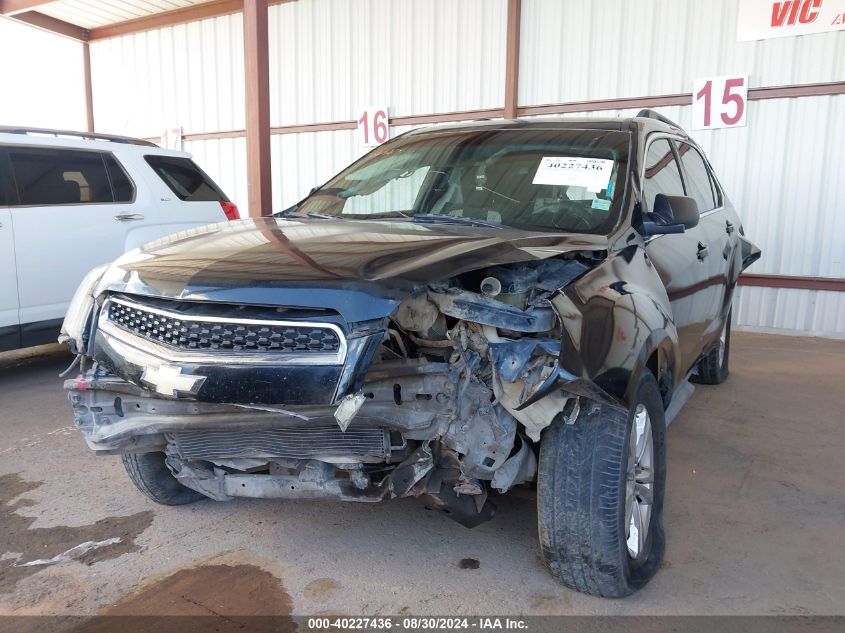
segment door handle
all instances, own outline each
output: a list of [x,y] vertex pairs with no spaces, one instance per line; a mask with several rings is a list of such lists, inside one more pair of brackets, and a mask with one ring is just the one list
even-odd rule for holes
[[699,260],[702,260],[708,256],[709,250],[708,246],[700,242],[698,242],[697,256]]
[[129,213],[125,214],[121,214],[114,216],[113,220],[122,222],[129,221],[136,221],[144,219],[144,215],[136,213]]
[[731,234],[733,233],[735,229],[733,224],[728,220],[726,220],[726,233],[730,235]]

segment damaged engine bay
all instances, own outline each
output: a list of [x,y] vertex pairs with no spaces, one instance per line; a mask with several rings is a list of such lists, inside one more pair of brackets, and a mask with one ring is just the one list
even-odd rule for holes
[[[534,481],[537,469],[536,447],[542,431],[559,415],[577,415],[578,399],[553,385],[560,373],[561,321],[549,298],[604,259],[603,251],[573,251],[561,257],[488,267],[420,287],[403,300],[388,318],[364,324],[348,334],[348,366],[355,362],[361,376],[340,379],[330,404],[229,401],[210,402],[191,397],[188,376],[177,369],[165,391],[152,377],[149,360],[100,329],[92,336],[94,365],[67,385],[77,424],[92,449],[102,454],[164,451],[169,471],[185,486],[217,501],[238,497],[334,499],[369,502],[399,497],[423,497],[428,504],[470,528],[492,517],[495,509],[487,495]],[[124,342],[146,331],[136,321],[121,325]],[[113,317],[114,311],[102,308],[99,321]],[[167,374],[162,365],[156,375]]]

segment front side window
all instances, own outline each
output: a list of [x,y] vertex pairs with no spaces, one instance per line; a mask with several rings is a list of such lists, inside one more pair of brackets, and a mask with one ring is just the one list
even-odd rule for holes
[[215,201],[228,200],[222,192],[210,178],[189,158],[157,155],[146,155],[145,160],[159,177],[180,200],[187,201]]
[[715,201],[716,208],[723,206],[724,202],[724,196],[714,172],[711,167],[708,167],[708,172]]
[[115,201],[102,153],[98,152],[39,148],[24,148],[10,147],[8,153],[20,204],[42,206],[87,203],[109,203]]
[[643,199],[648,211],[655,212],[655,197],[659,194],[674,196],[684,196],[685,192],[679,168],[671,145],[668,139],[663,138],[653,141],[647,150],[643,183]]
[[296,206],[297,213],[326,215],[361,219],[410,218],[416,216],[441,216],[470,219],[527,229],[606,233],[612,229],[619,216],[626,182],[630,136],[628,132],[581,129],[482,129],[477,130],[443,131],[405,136],[384,144],[342,172]]
[[687,143],[678,142],[678,150],[684,170],[687,195],[696,200],[700,213],[714,209],[716,205],[708,171],[703,159],[697,150]]

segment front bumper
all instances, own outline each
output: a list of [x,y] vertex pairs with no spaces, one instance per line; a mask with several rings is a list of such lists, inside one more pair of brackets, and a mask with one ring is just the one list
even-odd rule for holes
[[[332,403],[299,405],[230,404],[162,398],[117,376],[103,376],[93,371],[64,383],[73,409],[75,426],[82,432],[89,447],[101,455],[164,450],[168,443],[168,435],[183,432],[248,432],[278,429],[295,429],[337,426],[335,414],[339,405]],[[455,383],[444,364],[437,363],[396,361],[369,371],[363,392],[368,396],[352,422],[354,428],[381,428],[396,432],[406,439],[421,440],[432,439],[444,434],[455,417]],[[231,373],[226,380],[236,380]]]
[[[400,497],[424,497],[429,505],[470,528],[490,518],[495,510],[481,485],[468,495],[454,492],[462,475],[492,479],[494,485],[511,486],[532,476],[533,453],[524,443],[517,457],[509,457],[509,447],[514,443],[515,424],[498,409],[486,408],[463,419],[455,404],[456,379],[446,364],[421,361],[391,361],[370,369],[363,388],[366,400],[344,432],[334,418],[338,405],[294,405],[282,407],[212,403],[155,397],[148,391],[115,376],[100,376],[93,370],[65,383],[74,412],[74,421],[90,448],[99,454],[164,452],[169,469],[182,484],[218,501],[239,497],[311,499],[370,502]],[[498,470],[508,475],[504,484],[495,478]],[[489,394],[478,393],[469,395],[489,402]]]

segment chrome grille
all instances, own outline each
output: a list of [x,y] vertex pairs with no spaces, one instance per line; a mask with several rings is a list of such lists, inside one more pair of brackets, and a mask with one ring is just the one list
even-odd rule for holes
[[344,433],[336,426],[277,429],[247,432],[237,431],[188,431],[169,434],[168,439],[172,442],[183,459],[193,459],[255,457],[301,459],[336,457],[378,457],[384,459],[390,456],[390,440],[388,430],[380,428],[348,428]]
[[280,323],[184,315],[172,313],[119,300],[111,299],[107,307],[109,321],[124,330],[153,342],[184,351],[213,351],[310,354],[315,353],[338,353],[341,346],[340,337],[334,329],[310,323],[300,325],[290,322]]

